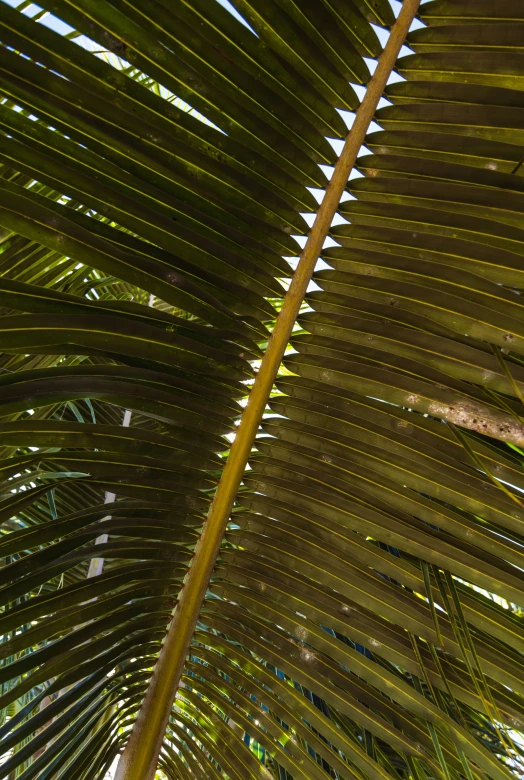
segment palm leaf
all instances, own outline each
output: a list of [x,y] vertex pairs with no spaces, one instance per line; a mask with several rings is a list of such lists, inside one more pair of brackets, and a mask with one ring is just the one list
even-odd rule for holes
[[[524,8],[519,1],[433,0],[421,4],[417,24],[405,37],[419,3],[407,0],[397,25],[389,0],[233,0],[176,0],[45,0],[41,6],[13,0],[0,8],[0,416],[0,577],[2,654],[0,666],[0,778],[106,778],[133,780],[160,778],[502,779],[523,774],[523,639],[524,340],[522,291]],[[315,220],[295,274],[296,258],[310,219]],[[349,113],[357,112],[340,158]]]

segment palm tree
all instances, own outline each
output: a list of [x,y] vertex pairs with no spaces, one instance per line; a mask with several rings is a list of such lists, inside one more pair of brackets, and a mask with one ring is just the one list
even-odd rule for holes
[[524,774],[523,621],[524,468],[524,230],[524,1],[500,0],[405,0],[397,20],[388,0],[53,0],[0,3],[0,120],[1,124],[0,297],[1,607],[0,778],[87,780],[114,775],[120,780],[191,779],[502,780]]

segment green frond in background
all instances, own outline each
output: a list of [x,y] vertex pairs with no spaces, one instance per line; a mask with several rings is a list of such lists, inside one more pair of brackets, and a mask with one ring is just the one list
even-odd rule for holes
[[[134,724],[243,409],[323,189],[396,15],[388,0],[232,0],[230,10],[214,0],[9,0],[0,6],[0,779],[87,780],[111,778]],[[524,776],[524,0],[432,0],[422,3],[363,148],[306,299],[265,414],[207,592],[158,760],[147,780],[252,780],[505,780]]]

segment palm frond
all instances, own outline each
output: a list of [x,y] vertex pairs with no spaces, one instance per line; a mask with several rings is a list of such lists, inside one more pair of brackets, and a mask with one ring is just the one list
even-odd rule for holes
[[[523,267],[524,5],[520,0],[431,0],[423,4],[390,79],[339,207],[297,321],[264,413],[238,492],[231,482],[225,536],[203,579],[205,599],[187,596],[193,563],[206,543],[207,517],[226,463],[253,382],[266,372],[264,360],[303,242],[355,113],[396,17],[388,0],[234,0],[229,9],[214,0],[44,0],[43,4],[3,2],[0,9],[0,526],[0,635],[0,778],[105,778],[136,744],[161,751],[143,772],[121,761],[119,780],[167,778],[367,778],[371,780],[502,780],[523,773],[524,363]],[[192,645],[178,648],[181,674],[171,691],[158,660],[172,616],[190,598]],[[146,729],[153,685],[166,687],[165,735]]]

